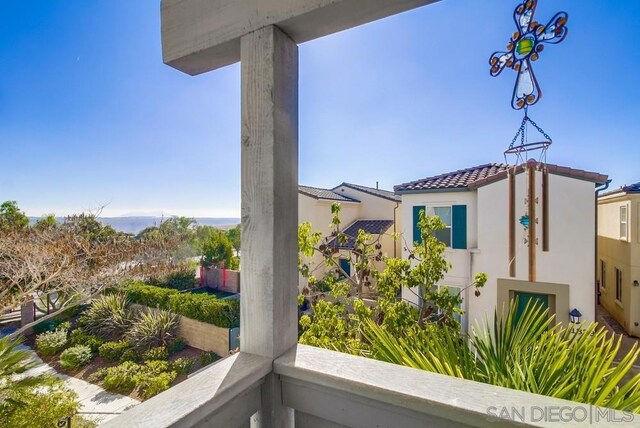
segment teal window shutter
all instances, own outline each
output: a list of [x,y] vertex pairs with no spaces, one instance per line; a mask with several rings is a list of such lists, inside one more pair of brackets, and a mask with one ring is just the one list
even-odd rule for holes
[[452,248],[457,249],[467,249],[467,205],[452,205]]
[[421,235],[420,230],[418,226],[419,216],[420,211],[425,211],[425,206],[414,206],[413,209],[413,242],[418,242],[419,244],[422,243]]

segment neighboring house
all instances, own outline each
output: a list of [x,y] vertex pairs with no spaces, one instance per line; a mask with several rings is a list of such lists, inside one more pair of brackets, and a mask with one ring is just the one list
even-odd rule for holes
[[[344,183],[331,189],[325,189],[299,185],[299,223],[310,222],[314,231],[322,232],[323,238],[331,235],[331,205],[336,202],[341,204],[341,230],[352,238],[340,249],[345,250],[352,248],[354,239],[361,229],[372,235],[381,235],[380,242],[382,246],[383,255],[390,257],[401,257],[401,241],[392,239],[393,231],[401,232],[400,213],[400,197],[389,191],[348,183]],[[322,265],[322,256],[318,255],[313,259],[314,266],[318,267],[313,273],[316,278],[321,279],[327,272],[327,267]],[[341,266],[347,273],[351,273],[351,267],[345,256],[341,261]],[[305,283],[301,277],[300,286]]]
[[[437,234],[447,245],[446,256],[453,266],[442,283],[456,293],[470,284],[477,272],[486,272],[489,280],[477,298],[469,288],[463,294],[463,329],[467,330],[475,321],[492,320],[494,308],[506,305],[517,295],[521,303],[534,298],[547,306],[560,322],[569,322],[569,312],[575,308],[582,314],[581,321],[592,321],[595,317],[595,189],[607,181],[605,175],[530,161],[526,164],[516,167],[498,163],[487,164],[423,179],[395,186],[396,193],[402,196],[402,216],[405,240],[420,241],[420,235],[416,225],[420,210],[425,210],[426,214],[439,216],[448,227]],[[411,301],[418,302],[413,292],[405,290],[402,297]],[[523,226],[526,214],[535,219],[528,229]],[[530,249],[527,241],[538,243]]]
[[622,325],[629,335],[640,337],[640,182],[601,195],[598,200],[598,279],[601,305]]

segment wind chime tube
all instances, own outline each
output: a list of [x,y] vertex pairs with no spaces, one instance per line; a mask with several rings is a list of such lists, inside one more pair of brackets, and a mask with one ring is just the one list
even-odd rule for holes
[[516,277],[516,225],[515,186],[515,167],[513,172],[508,171],[509,200],[509,204],[508,208],[509,212],[509,272],[510,277]]
[[548,169],[545,164],[543,168],[542,179],[542,251],[547,252],[549,251],[549,178]]
[[535,209],[536,201],[535,191],[536,179],[535,175],[536,173],[536,166],[535,162],[527,162],[528,176],[528,211],[529,223],[528,234],[529,256],[529,282],[536,282],[536,207]]

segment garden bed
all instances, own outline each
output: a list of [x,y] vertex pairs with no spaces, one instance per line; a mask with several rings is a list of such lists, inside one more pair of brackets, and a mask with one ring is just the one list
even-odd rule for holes
[[84,313],[76,314],[62,323],[49,323],[51,330],[27,336],[26,343],[48,364],[58,372],[102,386],[108,391],[123,394],[142,401],[151,397],[186,379],[188,375],[220,358],[218,354],[189,346],[179,334],[180,317],[163,310],[129,306],[123,295],[110,295],[96,299]]

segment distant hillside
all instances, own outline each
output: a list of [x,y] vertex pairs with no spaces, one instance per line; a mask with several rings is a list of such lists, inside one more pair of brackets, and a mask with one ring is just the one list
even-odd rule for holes
[[[99,217],[98,220],[104,224],[108,224],[118,231],[135,234],[148,227],[157,226],[161,223],[163,217],[145,216],[124,216],[120,217]],[[224,229],[232,227],[240,223],[240,218],[195,218],[198,225],[214,226]],[[38,217],[30,217],[30,221],[34,223],[40,218]],[[58,218],[59,223],[65,220],[63,218]],[[168,217],[164,217],[165,221]]]

